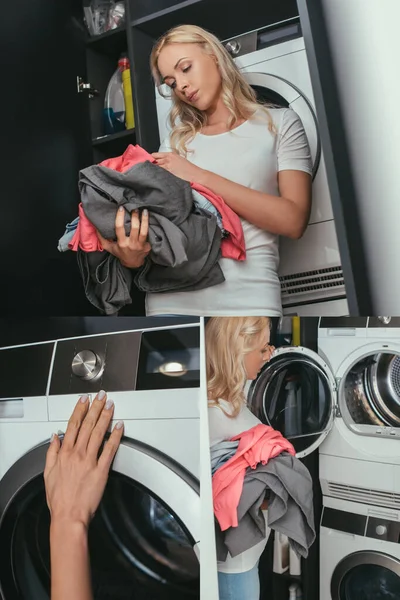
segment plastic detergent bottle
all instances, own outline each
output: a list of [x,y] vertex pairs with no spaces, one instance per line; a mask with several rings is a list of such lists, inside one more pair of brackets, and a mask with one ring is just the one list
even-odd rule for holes
[[134,128],[134,115],[132,93],[130,65],[128,58],[124,57],[126,58],[121,58],[118,64],[122,74],[123,92],[124,96],[125,108],[125,121],[126,129],[130,129]]
[[[103,114],[104,130],[104,134],[111,134],[123,131],[125,130],[125,103],[123,90],[122,75],[120,65],[111,77],[105,95],[105,100]],[[119,62],[125,59],[125,57],[121,57]]]

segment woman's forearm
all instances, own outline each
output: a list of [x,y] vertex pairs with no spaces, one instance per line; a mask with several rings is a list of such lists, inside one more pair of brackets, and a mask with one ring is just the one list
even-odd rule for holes
[[51,600],[92,600],[89,556],[88,549],[88,539],[87,530],[83,523],[56,522],[51,522],[50,531],[51,563]]
[[303,234],[308,222],[309,212],[290,199],[257,191],[231,181],[209,171],[202,170],[198,182],[222,197],[226,203],[241,217],[260,228],[276,234],[285,236],[290,238],[297,239]]

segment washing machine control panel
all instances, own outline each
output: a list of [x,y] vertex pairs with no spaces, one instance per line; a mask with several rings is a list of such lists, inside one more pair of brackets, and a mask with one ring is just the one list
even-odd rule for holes
[[395,543],[400,543],[400,522],[388,518],[357,514],[328,507],[324,507],[322,516],[321,525],[326,528],[366,537],[387,541]]

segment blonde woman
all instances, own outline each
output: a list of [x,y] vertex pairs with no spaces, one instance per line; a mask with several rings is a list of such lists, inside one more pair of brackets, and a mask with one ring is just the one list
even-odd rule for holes
[[[263,365],[270,359],[274,347],[269,345],[270,337],[270,320],[265,317],[216,317],[210,319],[206,326],[206,359],[209,412],[210,447],[233,437],[261,423],[246,406],[244,388],[247,380],[255,380]],[[267,535],[265,539],[241,554],[233,558],[228,554],[227,560],[218,564],[219,596],[220,600],[259,600],[260,589],[258,570],[258,562],[268,540],[269,530],[267,526]]]
[[[221,284],[203,289],[176,293],[148,294],[146,300],[146,314],[186,314],[214,316],[227,315],[281,315],[280,283],[277,272],[279,260],[278,239],[280,235],[295,239],[300,238],[306,229],[310,213],[312,168],[309,146],[301,120],[292,109],[265,107],[257,102],[255,92],[245,80],[227,51],[214,35],[194,25],[181,25],[169,31],[155,43],[151,56],[151,68],[156,85],[166,84],[173,100],[170,115],[171,133],[169,139],[164,140],[158,152],[153,154],[159,166],[187,181],[200,183],[224,199],[227,205],[241,217],[246,249],[246,261],[221,258],[219,262],[226,280]],[[140,267],[149,251],[146,239],[147,221],[141,229],[138,216],[132,215],[133,234],[128,241],[115,243],[112,250],[127,266]]]

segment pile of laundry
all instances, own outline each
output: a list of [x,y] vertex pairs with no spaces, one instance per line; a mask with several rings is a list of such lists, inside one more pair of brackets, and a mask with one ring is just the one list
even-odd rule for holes
[[[218,262],[221,256],[241,261],[246,259],[244,236],[240,218],[226,204],[222,198],[196,182],[189,183],[158,166],[154,158],[139,146],[130,145],[121,156],[109,159],[80,171],[79,178],[79,188],[81,199],[78,217],[68,225],[58,245],[59,251],[71,250],[77,252],[78,263],[87,298],[101,312],[109,315],[116,313],[124,306],[132,302],[130,290],[133,283],[143,292],[175,292],[201,289],[223,283],[224,276]],[[124,267],[116,257],[102,249],[96,230],[100,232],[105,239],[116,240],[115,227],[115,216],[120,205],[125,207],[125,231],[129,236],[132,211],[146,208],[149,213],[149,231],[148,240],[152,248],[142,267],[134,270]]]
[[266,425],[260,424],[227,441],[214,445],[211,449],[211,456],[214,511],[216,522],[217,559],[224,562],[229,552],[233,558],[264,540],[266,533],[265,520],[261,510],[264,500],[268,500],[268,527],[287,536],[290,544],[297,556],[307,557],[309,549],[315,539],[312,481],[309,471],[295,455],[295,451],[291,443],[283,437],[281,433]]

